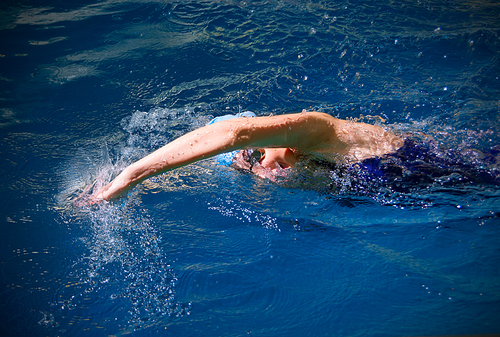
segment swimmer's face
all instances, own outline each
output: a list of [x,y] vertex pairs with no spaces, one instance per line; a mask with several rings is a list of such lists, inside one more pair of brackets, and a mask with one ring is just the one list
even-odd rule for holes
[[272,148],[268,149],[258,149],[262,155],[258,163],[260,165],[254,165],[252,168],[252,172],[261,177],[268,177],[269,173],[270,173],[274,176],[278,175],[281,176],[285,174],[285,170],[292,167],[296,164],[297,160],[295,156],[291,150],[287,148]]
[[267,149],[247,150],[240,151],[236,156],[234,163],[236,167],[248,170],[252,172],[260,177],[275,180],[275,176],[282,176],[286,175],[286,170],[296,164],[297,159],[292,151],[287,148],[265,148]]

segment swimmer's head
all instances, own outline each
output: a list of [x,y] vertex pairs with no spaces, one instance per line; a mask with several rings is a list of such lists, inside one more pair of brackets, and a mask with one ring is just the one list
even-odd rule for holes
[[265,149],[252,149],[239,151],[235,156],[232,165],[235,168],[249,171],[263,178],[268,178],[274,181],[276,176],[286,176],[286,170],[294,166],[298,160],[297,156],[290,148],[267,148]]

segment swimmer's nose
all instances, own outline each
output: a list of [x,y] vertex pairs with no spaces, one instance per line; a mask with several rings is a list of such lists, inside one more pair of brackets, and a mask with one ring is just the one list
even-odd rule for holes
[[276,149],[265,149],[265,155],[261,162],[261,166],[267,169],[274,171],[280,169],[285,169],[294,166],[297,160],[295,156],[291,150],[287,148],[280,148]]

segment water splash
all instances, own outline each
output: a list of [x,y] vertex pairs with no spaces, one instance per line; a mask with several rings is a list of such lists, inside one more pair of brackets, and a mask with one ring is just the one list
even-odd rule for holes
[[[178,280],[168,258],[162,248],[162,237],[138,196],[140,188],[135,189],[126,196],[113,202],[105,202],[95,205],[87,205],[83,202],[75,206],[75,200],[83,200],[106,184],[132,160],[172,138],[185,131],[186,126],[193,117],[193,109],[179,110],[155,109],[149,112],[137,112],[122,123],[129,136],[125,142],[112,152],[107,148],[82,151],[69,161],[68,169],[61,171],[63,185],[58,196],[56,209],[60,212],[63,222],[72,228],[74,245],[80,248],[77,252],[82,252],[76,258],[74,264],[69,268],[70,280],[57,294],[54,305],[62,311],[71,310],[80,310],[83,321],[87,311],[89,316],[98,313],[104,317],[109,317],[113,312],[122,311],[118,321],[114,323],[117,330],[124,331],[136,330],[155,325],[165,319],[184,316],[190,313],[190,303],[179,303],[176,299],[176,287]],[[185,120],[181,116],[187,116]]]
[[81,247],[82,253],[71,267],[69,272],[72,279],[59,293],[56,300],[60,310],[81,310],[83,318],[85,312],[100,312],[103,317],[109,316],[109,312],[123,311],[116,323],[120,329],[135,330],[156,324],[160,321],[168,318],[184,316],[190,314],[190,303],[177,303],[175,291],[178,280],[168,258],[162,248],[162,237],[145,209],[140,206],[137,195],[132,194],[114,203],[103,203],[99,205],[76,210],[71,214],[65,214],[65,220],[71,220],[71,226],[78,226],[79,237],[73,239],[75,245]]
[[187,107],[183,109],[154,108],[148,111],[136,111],[129,117],[122,120],[121,125],[124,131],[128,132],[128,136],[124,152],[144,148],[150,150],[160,147],[190,131],[200,127],[208,123],[212,116],[200,114],[201,109],[192,107]]

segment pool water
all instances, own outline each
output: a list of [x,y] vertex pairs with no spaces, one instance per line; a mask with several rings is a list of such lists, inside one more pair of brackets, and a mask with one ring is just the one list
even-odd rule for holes
[[[475,335],[500,333],[500,177],[500,5],[493,1],[251,1],[107,1],[93,2],[58,2],[16,1],[1,4],[0,56],[1,212],[0,335],[5,336],[247,336],[386,336]],[[363,168],[308,174],[297,171],[290,180],[276,183],[218,165],[213,158],[149,179],[121,199],[88,208],[72,202],[83,190],[106,183],[128,164],[169,141],[210,121],[213,117],[249,110],[259,115],[280,114],[304,109],[322,111],[338,117],[380,124],[424,144],[426,156],[409,156],[377,164],[401,167],[400,175],[381,176]]]

